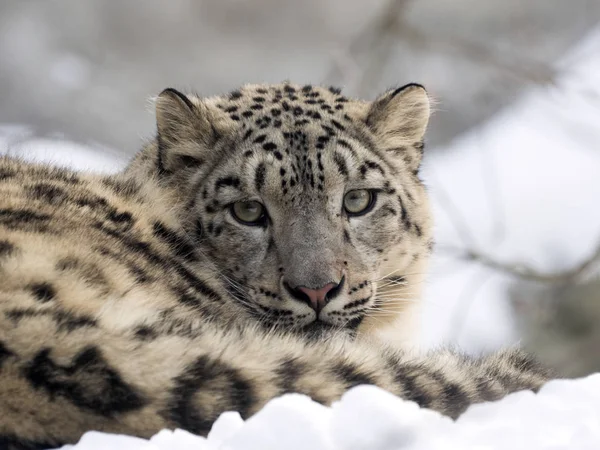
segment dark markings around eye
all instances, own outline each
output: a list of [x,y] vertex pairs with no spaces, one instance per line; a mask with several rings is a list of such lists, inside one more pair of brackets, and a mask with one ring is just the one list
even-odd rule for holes
[[264,163],[260,163],[257,167],[255,173],[255,187],[257,191],[260,191],[264,185],[266,172],[266,168]]
[[354,159],[357,160],[358,158],[356,151],[349,142],[343,139],[338,138],[336,141],[336,144],[343,148],[344,148],[349,151]]
[[360,169],[361,175],[363,179],[366,177],[366,173],[370,170],[375,170],[380,171],[381,175],[385,176],[385,172],[383,168],[377,163],[373,161],[367,160],[361,165]]
[[338,168],[339,173],[344,176],[348,176],[348,168],[345,160],[342,155],[341,156],[338,152],[334,153],[334,161],[336,164]]
[[349,234],[347,230],[344,230],[344,241],[347,243],[351,243],[351,239]]
[[397,213],[395,209],[389,206],[383,206],[380,211],[381,217],[384,217],[397,215]]
[[401,220],[406,230],[409,231],[411,227],[411,223],[409,218],[408,217],[408,213],[406,209],[401,196],[398,196],[398,200],[400,205],[401,211]]
[[220,178],[216,181],[215,186],[215,190],[219,191],[218,190],[223,187],[228,187],[239,188],[240,184],[240,182],[239,178],[232,176],[228,176],[226,177]]
[[371,161],[367,160],[365,163],[369,169],[376,170],[380,172],[384,177],[385,175],[385,170],[378,163]]

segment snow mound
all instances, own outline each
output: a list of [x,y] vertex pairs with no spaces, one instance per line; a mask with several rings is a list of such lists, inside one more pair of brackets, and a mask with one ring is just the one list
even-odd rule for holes
[[499,401],[473,405],[456,422],[431,410],[420,408],[413,402],[402,400],[383,390],[373,386],[359,386],[348,391],[341,400],[330,407],[325,407],[300,394],[288,394],[271,401],[257,414],[244,422],[236,412],[226,412],[217,420],[207,438],[197,436],[182,430],[163,430],[148,440],[126,436],[87,432],[75,446],[63,446],[62,450],[276,450],[421,450],[480,449],[581,450],[600,448],[600,373],[576,380],[557,380],[547,383],[537,395],[529,391],[516,392]]
[[0,156],[7,155],[21,158],[27,161],[50,164],[77,170],[108,174],[117,172],[125,166],[128,158],[124,154],[95,142],[90,142],[85,144],[72,141],[59,134],[41,137],[35,135],[34,131],[26,126],[17,124],[0,124]]

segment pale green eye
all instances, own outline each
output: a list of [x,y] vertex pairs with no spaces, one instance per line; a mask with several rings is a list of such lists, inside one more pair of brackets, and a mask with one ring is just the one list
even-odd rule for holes
[[355,215],[353,216],[364,214],[370,210],[374,203],[374,194],[372,191],[363,189],[349,191],[345,196],[343,202],[345,211],[350,215]]
[[232,215],[239,221],[248,225],[259,225],[264,221],[265,215],[265,210],[263,205],[256,201],[241,201],[233,204],[231,210]]

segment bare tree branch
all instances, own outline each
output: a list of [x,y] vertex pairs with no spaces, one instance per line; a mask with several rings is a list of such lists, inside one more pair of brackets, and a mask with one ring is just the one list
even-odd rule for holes
[[426,47],[444,51],[451,51],[481,64],[494,67],[516,78],[540,85],[555,85],[557,71],[549,65],[543,63],[532,61],[530,54],[525,58],[512,54],[507,57],[484,45],[472,41],[449,35],[437,36],[425,32],[407,22],[403,21],[397,23],[394,29],[397,36],[417,47]]
[[590,256],[574,267],[565,271],[553,273],[542,273],[530,267],[517,263],[507,263],[499,261],[489,255],[473,250],[439,245],[438,248],[444,251],[449,251],[456,257],[465,261],[473,261],[498,271],[524,279],[538,282],[558,284],[570,284],[578,282],[585,278],[593,269],[596,264],[600,262],[600,240],[597,246]]
[[[465,247],[472,248],[476,247],[476,242],[472,232],[465,218],[458,207],[452,199],[450,195],[441,183],[437,182],[435,185],[435,194],[438,198],[441,206],[446,212],[449,217],[452,224],[460,239]],[[429,170],[429,180],[435,178],[432,169]]]
[[452,340],[456,342],[459,338],[467,321],[468,316],[472,306],[477,297],[477,294],[492,277],[492,273],[488,271],[483,273],[481,269],[478,269],[475,274],[471,277],[470,282],[464,285],[457,302],[453,309],[452,326]]
[[376,84],[371,78],[379,75],[389,59],[393,42],[393,32],[409,0],[390,0],[384,8],[378,18],[371,23],[348,43],[342,51],[345,56],[342,60],[354,60],[357,54],[366,54],[368,59],[364,64],[355,63],[354,66],[358,67],[363,66],[368,68],[363,73],[348,80],[347,75],[339,65],[340,57],[335,58],[331,67],[325,78],[325,83],[331,83],[341,78],[346,81],[341,84],[347,84],[347,81],[354,81],[354,89],[362,95],[367,87]]
[[481,139],[481,130],[479,129],[475,132],[479,143],[478,147],[482,150],[479,153],[481,156],[482,178],[483,184],[490,209],[495,216],[492,225],[492,231],[491,235],[495,245],[500,245],[506,238],[508,234],[505,215],[506,213],[498,176],[497,165],[495,160],[493,151],[489,146],[485,145]]
[[[543,85],[556,85],[557,72],[555,68],[545,63],[533,61],[531,55],[524,57],[515,54],[505,55],[485,45],[452,35],[437,35],[422,30],[408,22],[402,13],[410,0],[390,0],[378,18],[352,39],[341,52],[347,55],[345,59],[354,58],[361,53],[366,54],[367,61],[362,64],[354,64],[366,68],[354,88],[362,95],[372,86],[376,84],[391,56],[396,39],[417,48],[427,48],[443,52],[453,52],[480,64],[493,67],[513,77],[532,83]],[[333,61],[332,66],[325,78],[326,83],[345,78],[345,73],[338,64],[339,58]]]

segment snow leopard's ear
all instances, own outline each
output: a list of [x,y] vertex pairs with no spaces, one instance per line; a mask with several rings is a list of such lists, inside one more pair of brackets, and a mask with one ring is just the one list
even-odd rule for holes
[[158,167],[161,172],[174,172],[188,168],[195,168],[204,163],[207,153],[217,140],[217,133],[212,123],[212,113],[200,100],[188,98],[185,94],[171,88],[167,88],[160,93],[155,102],[157,129],[158,155]]
[[378,146],[384,150],[392,152],[404,160],[411,170],[417,171],[422,157],[424,136],[430,116],[430,103],[428,95],[424,87],[418,84],[408,84],[402,87],[389,91],[380,96],[371,105],[365,121],[376,137]]

